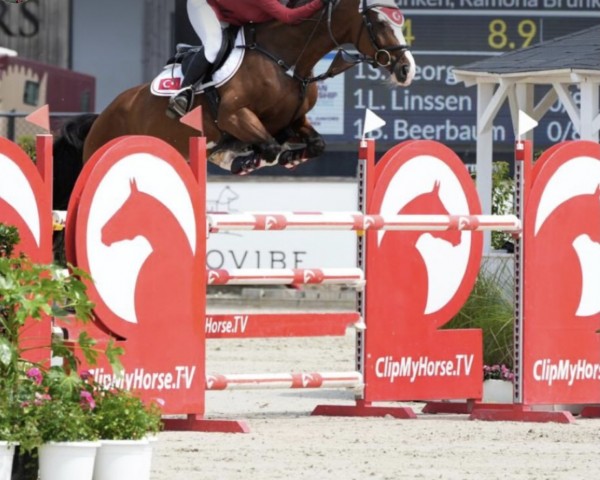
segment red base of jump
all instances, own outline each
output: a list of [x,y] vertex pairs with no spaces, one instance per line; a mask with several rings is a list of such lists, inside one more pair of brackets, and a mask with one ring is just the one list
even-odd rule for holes
[[580,413],[580,417],[587,418],[600,418],[600,405],[590,405],[592,406],[587,406],[582,409]]
[[225,433],[249,433],[250,429],[245,421],[218,419],[207,419],[201,416],[193,415],[188,415],[188,418],[178,419],[167,419],[163,420],[165,431],[193,431],[202,432]]
[[489,404],[475,404],[471,413],[469,419],[473,420],[496,421],[514,421],[544,423],[550,422],[559,423],[573,423],[575,420],[570,411],[533,411],[530,406],[518,404]]
[[326,416],[355,417],[380,417],[391,416],[400,419],[416,419],[417,417],[414,411],[409,407],[394,407],[374,406],[369,402],[357,401],[355,405],[320,405],[315,408],[311,415]]
[[431,414],[468,414],[472,412],[475,404],[474,399],[462,402],[436,401],[427,402],[425,406],[422,410],[422,413]]

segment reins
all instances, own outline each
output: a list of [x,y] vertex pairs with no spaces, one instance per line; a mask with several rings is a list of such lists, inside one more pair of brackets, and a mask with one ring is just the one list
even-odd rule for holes
[[[366,63],[374,67],[394,67],[398,60],[393,61],[392,53],[399,50],[404,51],[411,49],[406,44],[394,46],[379,46],[373,29],[373,25],[368,16],[368,11],[374,7],[369,7],[366,0],[362,0],[361,13],[363,20],[363,27],[367,30],[371,44],[375,50],[374,56],[370,57],[359,52],[352,53],[345,49],[336,39],[332,28],[332,19],[333,11],[337,2],[330,2],[322,11],[294,64],[288,65],[285,61],[257,43],[256,38],[256,27],[253,23],[246,27],[249,37],[245,45],[237,47],[259,52],[284,69],[287,75],[299,82],[300,88],[300,102],[292,117],[295,118],[305,99],[308,86],[312,83],[334,77],[340,73],[332,70],[328,70],[320,75],[309,77],[300,76],[296,71],[296,66],[303,56],[314,37],[317,30],[323,20],[327,15],[327,27],[330,39],[334,44],[338,52],[351,67],[361,63]],[[360,39],[363,31],[361,27],[358,37]]]

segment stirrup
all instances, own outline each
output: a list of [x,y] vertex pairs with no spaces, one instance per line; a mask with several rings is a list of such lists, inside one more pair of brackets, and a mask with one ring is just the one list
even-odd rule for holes
[[169,104],[166,113],[168,117],[174,119],[180,117],[182,117],[188,113],[194,101],[194,93],[192,87],[188,87],[179,91],[179,92],[169,99]]

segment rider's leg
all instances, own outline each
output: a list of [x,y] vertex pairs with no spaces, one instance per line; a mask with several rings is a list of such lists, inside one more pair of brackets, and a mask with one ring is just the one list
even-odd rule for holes
[[212,64],[206,58],[202,49],[194,54],[191,60],[187,66],[185,74],[181,85],[181,89],[172,97],[169,102],[168,113],[172,112],[177,115],[182,116],[186,114],[193,102],[193,86],[197,83],[202,81]]
[[187,5],[188,16],[191,24],[204,46],[204,54],[209,62],[214,63],[216,59],[222,44],[222,26],[214,10],[208,5],[207,0],[188,0]]
[[187,5],[188,17],[204,48],[194,55],[188,67],[182,83],[182,89],[171,98],[167,112],[168,116],[183,115],[190,109],[193,98],[192,86],[201,80],[204,75],[215,61],[221,47],[223,36],[221,24],[214,10],[208,4],[206,0],[188,0]]

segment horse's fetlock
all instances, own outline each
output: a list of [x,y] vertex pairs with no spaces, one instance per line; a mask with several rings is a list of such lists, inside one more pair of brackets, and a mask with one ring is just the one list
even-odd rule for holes
[[276,144],[266,144],[262,145],[259,149],[261,156],[265,161],[270,162],[274,162],[277,158],[281,150],[281,145],[274,143]]
[[322,136],[318,136],[312,138],[308,140],[307,145],[307,153],[310,158],[318,157],[325,151],[326,147],[326,143]]

